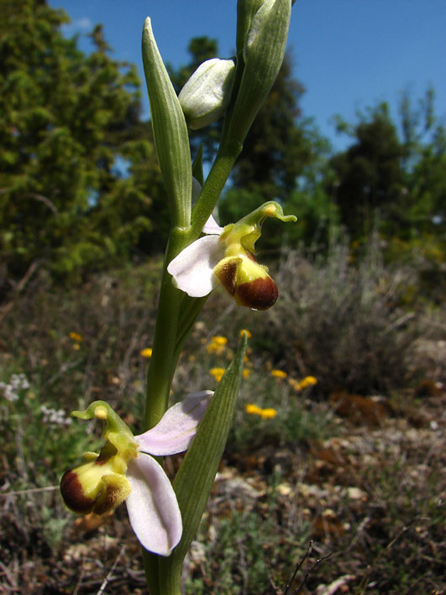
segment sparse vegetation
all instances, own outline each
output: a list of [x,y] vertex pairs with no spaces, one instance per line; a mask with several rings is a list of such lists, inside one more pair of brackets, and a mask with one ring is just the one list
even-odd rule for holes
[[[313,541],[313,548],[288,593],[295,591],[317,559],[331,553],[308,577],[300,592],[325,594],[336,580],[346,593],[441,593],[445,587],[442,563],[446,553],[443,533],[445,478],[444,359],[438,346],[444,339],[444,312],[417,298],[418,270],[386,264],[375,243],[364,258],[353,261],[346,245],[335,246],[325,259],[309,259],[290,252],[280,266],[283,291],[275,310],[259,325],[255,313],[236,308],[218,291],[208,303],[189,340],[174,383],[173,399],[194,387],[213,388],[219,377],[210,370],[227,367],[241,329],[247,328],[252,333],[239,405],[212,498],[184,569],[187,593],[283,594],[295,568]],[[142,405],[159,267],[157,261],[143,267],[110,272],[69,291],[51,285],[46,277],[36,276],[4,314],[0,328],[1,431],[3,468],[1,474],[1,581],[4,592],[96,594],[103,584],[107,593],[144,593],[145,581],[137,543],[128,525],[124,508],[113,516],[76,519],[62,504],[57,487],[60,474],[84,452],[98,447],[99,434],[87,435],[87,426],[75,420],[70,424],[66,414],[96,398],[107,398],[124,416],[131,411],[135,428]],[[276,413],[264,416],[247,411],[248,403]],[[175,457],[167,461],[167,470],[175,470],[180,462]]]

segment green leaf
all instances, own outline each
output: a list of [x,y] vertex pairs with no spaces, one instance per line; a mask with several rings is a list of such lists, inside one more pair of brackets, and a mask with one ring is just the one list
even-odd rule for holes
[[225,446],[232,420],[243,371],[244,357],[247,344],[247,336],[243,335],[237,352],[233,360],[216,389],[214,396],[182,463],[173,483],[182,514],[183,522],[183,532],[182,539],[169,558],[160,559],[160,582],[163,593],[176,593],[174,584],[178,585],[183,561],[197,530],[211,490]]
[[182,228],[188,227],[190,223],[190,213],[192,186],[192,171],[188,132],[184,114],[158,49],[152,30],[150,18],[147,18],[143,27],[142,48],[143,62],[150,103],[151,117],[156,148],[161,170],[169,198],[173,225]]

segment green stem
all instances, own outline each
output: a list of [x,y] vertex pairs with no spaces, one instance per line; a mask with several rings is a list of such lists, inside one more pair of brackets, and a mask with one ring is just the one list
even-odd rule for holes
[[[177,338],[180,304],[184,294],[173,286],[171,277],[167,272],[167,264],[187,245],[188,235],[184,230],[172,229],[166,252],[160,291],[153,345],[153,350],[147,374],[147,390],[144,423],[144,430],[152,428],[157,424],[164,414],[167,408],[171,384],[179,354]],[[142,551],[146,580],[150,595],[169,595],[160,589],[160,571],[159,566],[160,556],[147,551],[143,547]]]
[[159,422],[166,410],[172,381],[178,356],[176,352],[177,334],[180,304],[183,296],[182,292],[174,287],[171,276],[167,272],[166,268],[168,263],[187,245],[188,237],[186,230],[174,228],[171,233],[166,253],[160,292],[153,344],[153,350],[148,370],[146,404],[144,423],[144,429],[150,429]]
[[[188,228],[172,228],[165,257],[153,343],[153,351],[148,370],[146,404],[144,423],[144,429],[150,429],[158,423],[166,411],[173,377],[182,346],[187,337],[191,327],[206,299],[197,300],[187,303],[183,298],[182,292],[174,287],[171,277],[167,272],[167,265],[177,254],[199,236],[203,227],[213,210],[242,148],[240,143],[228,142],[221,146],[192,213],[192,225]],[[160,557],[143,550],[143,559],[150,595],[180,595],[181,577],[181,564],[173,571],[167,572]],[[180,308],[182,300],[183,308],[187,304],[190,320],[187,320],[185,314]]]
[[198,237],[204,225],[211,214],[228,179],[237,158],[242,150],[243,145],[238,142],[229,141],[219,147],[217,155],[197,201],[192,210],[192,221],[191,234],[194,239]]
[[160,592],[164,595],[181,595],[181,576],[182,566],[180,565],[173,568],[169,565],[169,558],[165,558],[159,561],[160,572],[159,576]]
[[145,572],[147,586],[149,591],[150,595],[163,595],[160,589],[159,576],[159,556],[155,554],[149,552],[142,547],[142,553]]

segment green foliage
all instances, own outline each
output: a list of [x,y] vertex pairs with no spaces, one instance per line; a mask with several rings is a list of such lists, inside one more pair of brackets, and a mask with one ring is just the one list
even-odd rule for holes
[[275,309],[273,327],[287,337],[287,349],[283,344],[279,354],[290,362],[301,362],[303,372],[315,375],[327,392],[341,389],[367,394],[377,391],[386,391],[400,385],[404,377],[409,383],[417,367],[411,364],[409,354],[420,331],[415,323],[415,314],[418,282],[416,268],[407,265],[385,264],[377,239],[362,248],[356,243],[350,247],[342,242],[331,246],[327,258],[315,257],[303,258],[296,253],[289,253],[290,260],[282,264],[280,283],[283,290]]
[[2,64],[0,79],[0,140],[3,150],[0,159],[0,252],[9,277],[20,278],[31,264],[37,261],[61,274],[117,262],[119,256],[127,256],[142,234],[151,228],[146,188],[135,178],[120,179],[119,164],[134,166],[143,152],[154,160],[152,147],[140,139],[139,110],[139,82],[135,67],[110,59],[100,25],[91,34],[94,51],[87,56],[78,50],[76,40],[63,39],[60,28],[68,19],[65,14],[35,0],[2,3],[3,15],[0,25],[0,57]]
[[[290,574],[290,565],[288,560],[298,560],[302,555],[308,533],[301,533],[288,540],[285,536],[286,530],[278,526],[276,501],[273,497],[263,510],[228,511],[227,516],[213,523],[203,522],[198,541],[204,550],[195,554],[195,558],[200,560],[202,571],[207,580],[190,577],[186,582],[186,589],[190,592],[199,595],[209,593],[206,583],[217,585],[220,592],[229,594],[244,593],[270,593],[272,576],[285,584],[286,577]],[[218,534],[218,539],[210,539],[209,530]]]
[[338,131],[349,134],[354,142],[346,151],[334,155],[329,162],[330,168],[325,177],[325,187],[334,197],[339,207],[341,221],[352,238],[360,239],[368,236],[372,229],[378,228],[385,237],[390,238],[397,236],[404,241],[416,240],[427,234],[444,239],[446,221],[444,203],[446,188],[446,137],[445,130],[435,113],[435,91],[430,87],[416,105],[408,91],[404,92],[401,97],[398,123],[392,122],[387,104],[383,103],[358,114],[358,122],[351,125],[340,118],[336,118]]
[[296,123],[300,115],[298,102],[303,92],[303,86],[292,75],[291,59],[286,54],[282,67],[270,93],[254,122],[245,140],[243,151],[236,163],[232,177],[235,188],[256,192],[263,201],[278,198],[285,201],[288,195],[295,187],[297,178],[314,157],[313,149],[308,141],[303,123]]
[[390,118],[387,104],[383,103],[361,117],[359,123],[353,127],[352,131],[355,141],[345,152],[334,155],[330,161],[330,167],[334,171],[327,190],[332,191],[339,208],[341,220],[354,240],[369,235],[378,215],[386,221],[396,220],[396,224],[401,224],[401,218],[404,207],[404,174],[401,162],[404,152],[398,137],[396,128]]
[[[52,550],[59,546],[68,522],[67,514],[60,505],[55,504],[55,499],[59,500],[58,480],[66,465],[72,463],[86,451],[94,449],[98,442],[92,437],[87,437],[84,431],[72,427],[69,411],[60,407],[44,390],[38,383],[30,382],[27,376],[5,361],[0,366],[0,423],[1,445],[4,464],[8,471],[8,490],[14,493],[14,512],[26,520],[20,525],[20,530],[11,532],[11,528],[4,526],[5,517],[1,518],[2,532],[8,541],[8,548],[4,549],[4,559],[7,563],[15,547],[23,548],[33,536],[36,543]],[[0,541],[0,549],[4,545],[2,537]]]
[[[317,440],[322,440],[336,432],[333,422],[331,413],[328,409],[324,411],[322,407],[315,413],[308,407],[311,397],[316,395],[318,391],[317,387],[310,387],[301,391],[295,391],[289,383],[289,379],[297,383],[296,378],[275,378],[256,362],[255,367],[251,369],[251,373],[243,385],[239,400],[239,406],[228,440],[228,452],[234,454],[240,452],[252,452],[268,444],[278,448],[291,444],[307,444]],[[277,414],[271,419],[264,419],[259,415],[247,413],[246,408],[250,403],[265,409],[273,408]]]

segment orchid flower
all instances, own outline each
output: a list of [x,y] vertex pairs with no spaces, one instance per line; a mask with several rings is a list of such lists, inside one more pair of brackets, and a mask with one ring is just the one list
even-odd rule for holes
[[256,242],[261,234],[261,227],[266,217],[273,217],[285,222],[297,220],[293,215],[284,216],[281,205],[273,201],[266,203],[236,223],[221,228],[211,215],[202,230],[205,235],[192,243],[169,263],[167,270],[172,276],[175,286],[192,297],[203,297],[209,294],[219,281],[238,304],[258,310],[266,310],[274,304],[278,296],[277,286],[268,273],[268,269],[257,262],[254,255]]
[[85,453],[85,464],[65,472],[61,480],[61,492],[67,506],[75,512],[83,514],[91,512],[102,514],[112,511],[125,500],[131,525],[138,539],[145,549],[167,557],[182,538],[182,518],[174,490],[162,467],[153,457],[175,454],[187,450],[209,403],[213,391],[203,391],[187,395],[180,403],[169,408],[158,424],[150,430],[135,437],[129,428],[105,401],[95,401],[84,411],[75,411],[71,415],[83,419],[99,418],[105,421],[103,436],[106,442],[100,453]]

